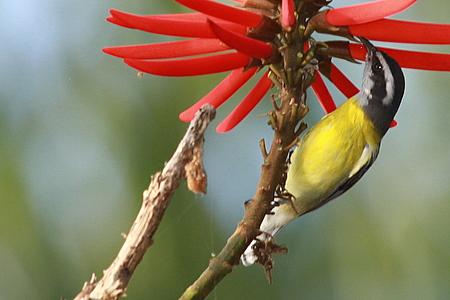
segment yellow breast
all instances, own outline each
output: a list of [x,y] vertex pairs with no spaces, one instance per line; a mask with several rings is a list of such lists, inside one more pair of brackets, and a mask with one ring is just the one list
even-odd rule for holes
[[305,135],[292,156],[286,184],[286,189],[297,198],[295,203],[297,208],[301,210],[308,210],[333,192],[354,173],[356,167],[361,163],[360,159],[367,145],[371,151],[378,151],[380,137],[376,130],[359,105],[356,99],[352,98],[348,100],[336,110],[325,117]]

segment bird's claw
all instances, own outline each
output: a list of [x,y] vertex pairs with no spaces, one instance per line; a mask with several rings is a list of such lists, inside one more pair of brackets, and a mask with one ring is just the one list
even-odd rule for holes
[[257,263],[261,264],[264,268],[266,277],[269,283],[273,282],[272,281],[272,277],[273,261],[272,254],[286,254],[288,251],[287,247],[277,245],[273,241],[272,235],[268,233],[263,232],[261,233],[265,235],[269,238],[265,240],[256,239],[256,243],[252,247],[255,254],[257,258]]
[[294,202],[296,198],[290,193],[285,189],[281,189],[276,191],[276,195],[277,199],[273,199],[275,200],[271,203],[275,202],[277,203],[274,207],[278,206],[282,204],[282,202],[287,202],[295,212],[298,216],[299,214],[299,212],[296,207]]

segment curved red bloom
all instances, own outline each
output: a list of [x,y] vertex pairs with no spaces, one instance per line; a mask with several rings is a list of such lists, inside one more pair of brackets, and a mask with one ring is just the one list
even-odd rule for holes
[[373,40],[393,42],[404,43],[431,44],[450,44],[450,24],[442,24],[424,23],[386,19],[383,19],[373,22],[354,25],[348,27],[350,33],[355,36],[363,36],[369,39]]
[[228,53],[213,56],[209,56],[175,60],[144,60],[125,58],[124,62],[130,66],[140,71],[156,75],[171,76],[190,76],[217,73],[227,71],[246,66],[250,63],[250,57],[240,53]]
[[286,29],[288,31],[290,31],[292,27],[295,23],[296,22],[295,17],[295,7],[294,0],[282,0],[281,17],[281,23],[282,27]]
[[[419,69],[423,70],[444,71],[450,71],[450,54],[444,54],[423,52],[402,50],[386,48],[382,47],[378,47],[396,60],[402,67],[407,68]],[[366,49],[359,44],[349,44],[349,48],[351,56],[355,59],[364,60],[367,52]]]
[[258,68],[250,68],[248,71],[241,68],[232,71],[227,77],[205,96],[189,108],[181,113],[179,117],[183,121],[188,122],[193,119],[195,114],[203,105],[208,103],[217,109],[219,107],[226,101],[253,76],[256,72]]
[[[313,17],[314,29],[321,32],[347,36],[362,36],[368,39],[392,42],[422,44],[450,44],[450,24],[436,24],[386,19],[384,18],[399,13],[414,4],[416,0],[379,0],[325,11]],[[394,58],[403,67],[423,70],[444,71],[450,71],[450,54],[444,54],[402,50],[377,47]],[[351,60],[359,60],[364,61],[367,51],[363,45],[344,42],[329,42],[330,49],[326,50],[330,56]],[[331,64],[327,76],[340,91],[348,97],[354,95],[357,89],[335,65]],[[322,90],[319,94],[327,100],[327,94]],[[390,127],[394,127],[398,124],[394,120]]]
[[243,119],[247,116],[250,112],[262,99],[272,86],[272,82],[269,78],[267,73],[265,73],[255,86],[249,93],[233,111],[218,125],[217,130],[220,133],[224,133],[232,129]]
[[262,22],[263,16],[259,14],[229,6],[221,3],[209,0],[175,0],[179,3],[189,8],[200,12],[206,15],[219,18],[225,20],[239,24],[250,27],[257,27]]
[[331,10],[326,13],[326,20],[331,24],[337,26],[344,26],[360,24],[375,21],[400,12],[406,9],[415,3],[417,0],[377,0],[379,1],[374,1]]
[[[182,121],[190,121],[198,109],[205,103],[209,103],[217,108],[225,102],[256,73],[258,65],[262,64],[259,60],[271,58],[274,48],[267,42],[257,39],[251,38],[246,35],[251,28],[264,26],[265,17],[261,14],[242,9],[229,6],[210,0],[178,0],[179,3],[197,11],[193,13],[158,15],[139,15],[127,13],[112,9],[107,20],[112,23],[120,26],[152,33],[184,37],[192,39],[169,42],[139,45],[109,47],[102,49],[105,53],[118,57],[123,58],[125,63],[139,71],[157,75],[170,76],[186,76],[201,75],[229,71],[233,71],[221,83],[208,94],[187,110],[179,115]],[[239,123],[239,116],[243,117],[249,113],[256,100],[261,100],[268,90],[267,85],[268,79],[266,75],[264,80],[252,91],[243,103],[237,107],[226,123],[220,127],[222,132],[230,129]]]
[[348,98],[352,97],[358,93],[359,89],[346,77],[344,73],[337,68],[334,64],[331,64],[330,70],[330,74],[329,78],[338,89],[341,92]]
[[312,84],[312,88],[315,94],[320,101],[320,103],[323,109],[327,114],[335,110],[336,109],[336,105],[321,76],[320,73],[316,72],[315,76],[314,81]]
[[139,45],[134,45],[113,47],[109,47],[102,49],[106,53],[120,58],[143,59],[150,59],[173,58],[220,52],[231,48],[227,46],[222,42],[216,39],[191,39],[189,40],[175,41],[159,43]]
[[[112,9],[110,11],[111,16],[107,18],[107,21],[117,25],[133,29],[141,30],[146,32],[160,34],[175,36],[188,37],[215,38],[214,34],[209,27],[207,23],[207,16],[199,13],[178,14],[158,15],[139,15],[122,12],[118,10]],[[238,32],[245,33],[246,29],[244,26],[219,19],[216,21],[226,28]]]
[[248,55],[252,57],[263,59],[268,58],[272,55],[273,51],[272,46],[262,41],[255,39],[250,38],[244,35],[239,34],[222,27],[213,21],[208,20],[208,24],[212,30],[221,41],[232,48],[233,48],[240,52]]
[[[181,113],[179,117],[183,121],[190,121],[201,106],[208,103],[218,108],[227,101],[261,69],[271,65],[280,63],[282,59],[280,43],[275,42],[278,35],[298,31],[301,13],[293,0],[236,0],[242,7],[233,7],[214,0],[175,0],[180,4],[195,11],[191,13],[156,15],[138,15],[111,9],[107,21],[123,27],[158,34],[181,37],[186,39],[168,42],[137,45],[107,47],[102,50],[106,53],[124,59],[125,63],[139,71],[157,75],[170,76],[192,76],[231,71],[228,75],[213,89],[193,105]],[[414,4],[416,0],[378,0],[355,5],[333,9],[320,10],[309,19],[305,33],[322,32],[349,38],[359,36],[372,40],[402,43],[427,44],[450,44],[450,24],[437,24],[385,19],[406,9]],[[332,111],[337,107],[321,75],[328,78],[346,98],[350,98],[360,91],[331,61],[332,57],[348,60],[365,60],[366,50],[362,45],[343,41],[335,42],[324,42],[327,46],[314,50],[322,52],[318,62],[320,72],[315,72],[315,77],[311,86],[326,114]],[[450,71],[450,54],[441,54],[383,48],[379,48],[397,60],[402,67],[426,70]],[[241,102],[217,127],[217,132],[226,132],[239,124],[264,97],[273,85],[266,70],[265,73]],[[330,1],[316,1],[324,6]],[[309,51],[308,43],[305,43],[305,51]]]

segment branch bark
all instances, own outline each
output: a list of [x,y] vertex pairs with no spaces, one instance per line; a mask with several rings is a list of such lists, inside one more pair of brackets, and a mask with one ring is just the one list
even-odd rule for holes
[[[104,300],[115,300],[124,295],[128,284],[136,268],[153,241],[152,239],[162,219],[171,197],[186,174],[185,168],[193,159],[198,160],[198,155],[193,155],[202,147],[206,128],[215,115],[215,109],[209,105],[205,105],[200,110],[190,124],[185,135],[179,144],[175,152],[162,171],[153,175],[148,188],[143,192],[143,202],[140,210],[132,226],[120,251],[108,269],[104,271],[103,277],[97,281],[94,273],[89,282],[85,283],[82,289],[74,299],[81,300],[99,299]],[[200,180],[206,180],[205,176],[199,176]]]
[[290,148],[302,130],[295,130],[299,122],[307,112],[307,107],[297,101],[295,96],[286,89],[281,90],[282,101],[282,105],[280,109],[273,112],[273,123],[272,125],[275,129],[274,136],[269,153],[263,153],[264,159],[261,171],[260,179],[254,196],[250,202],[246,204],[244,217],[238,225],[234,232],[229,238],[220,253],[215,257],[211,259],[208,266],[192,285],[188,287],[180,298],[181,300],[204,299],[226,275],[232,271],[234,266],[239,264],[240,257],[252,240],[260,233],[259,228],[265,215],[269,213],[272,208],[271,202],[273,201],[276,189],[282,184],[283,174],[286,169],[286,161]]
[[[298,6],[297,28],[279,35],[279,43],[283,45],[279,50],[282,57],[282,62],[270,65],[271,78],[280,88],[280,106],[274,101],[274,109],[269,114],[269,121],[274,131],[273,139],[269,153],[265,149],[265,143],[260,144],[264,160],[259,180],[254,197],[245,207],[245,212],[243,218],[218,255],[210,260],[208,266],[192,285],[187,288],[180,298],[181,300],[204,299],[226,275],[232,272],[234,266],[239,264],[240,257],[248,246],[260,233],[259,228],[266,214],[270,213],[276,191],[284,191],[285,172],[287,168],[287,157],[291,147],[296,144],[297,139],[306,127],[301,121],[308,112],[305,93],[306,89],[313,81],[315,70],[312,60],[315,56],[314,49],[310,49],[305,53],[305,43],[309,38],[302,29],[313,12],[319,10],[321,6],[312,1],[299,1]],[[265,265],[267,271],[270,279],[270,265]]]

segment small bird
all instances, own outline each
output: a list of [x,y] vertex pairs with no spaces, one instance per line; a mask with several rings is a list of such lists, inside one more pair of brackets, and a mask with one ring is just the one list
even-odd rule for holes
[[[260,241],[269,241],[285,225],[298,217],[316,209],[341,195],[354,185],[366,172],[377,158],[381,141],[399,108],[404,93],[405,83],[404,76],[400,66],[393,58],[378,49],[366,39],[360,38],[367,51],[361,92],[349,99],[337,109],[320,120],[309,132],[304,135],[291,156],[285,187],[286,191],[293,196],[291,201],[276,199],[277,204],[270,214],[266,215],[260,227],[261,234],[256,239]],[[259,258],[254,250],[256,241],[253,241],[240,258],[244,266],[253,265]]]

